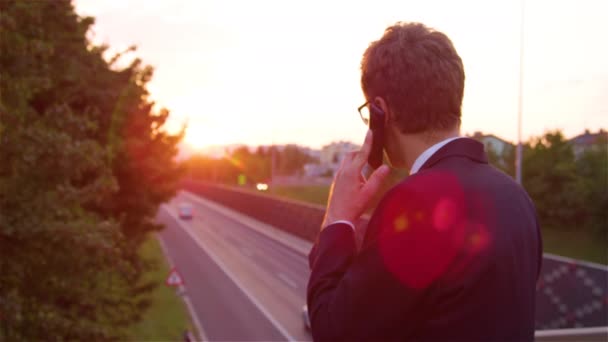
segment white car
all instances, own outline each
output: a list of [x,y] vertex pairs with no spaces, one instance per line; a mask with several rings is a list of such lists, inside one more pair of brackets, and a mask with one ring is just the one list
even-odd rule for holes
[[192,219],[193,217],[193,208],[191,204],[187,203],[182,203],[178,205],[178,215],[180,219]]

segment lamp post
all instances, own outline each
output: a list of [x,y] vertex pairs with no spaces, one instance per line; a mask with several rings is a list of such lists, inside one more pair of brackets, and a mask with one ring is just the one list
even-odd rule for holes
[[519,81],[518,98],[518,104],[517,141],[518,139],[516,154],[516,179],[517,183],[522,184],[522,161],[523,157],[522,134],[522,123],[523,101],[523,87],[524,65],[524,47],[525,7],[525,0],[521,0],[520,45]]
[[277,148],[273,139],[273,142],[270,149],[271,155],[271,175],[270,184],[274,186],[275,179],[276,175],[276,150]]

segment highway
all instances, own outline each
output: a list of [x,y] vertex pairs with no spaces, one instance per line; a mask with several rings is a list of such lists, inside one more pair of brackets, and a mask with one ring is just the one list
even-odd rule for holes
[[[159,235],[166,254],[184,279],[185,293],[202,331],[201,338],[211,341],[280,341],[292,340],[303,341],[311,340],[310,334],[305,330],[302,319],[302,307],[305,302],[306,285],[309,274],[306,256],[303,249],[293,248],[252,228],[247,221],[239,220],[238,216],[218,210],[203,200],[182,192],[170,202],[162,206],[157,219],[167,227]],[[191,221],[177,218],[177,205],[182,202],[193,204],[194,216]]]
[[[167,227],[158,234],[168,258],[185,280],[185,300],[202,339],[208,341],[308,341],[312,338],[303,326],[302,311],[309,272],[306,256],[312,244],[218,204],[186,192],[180,192],[176,198],[161,207],[157,219]],[[545,253],[542,271],[537,287],[537,326],[539,340],[597,340],[605,340],[608,308],[608,268]],[[191,221],[177,218],[178,204],[186,202],[194,206],[194,217]]]

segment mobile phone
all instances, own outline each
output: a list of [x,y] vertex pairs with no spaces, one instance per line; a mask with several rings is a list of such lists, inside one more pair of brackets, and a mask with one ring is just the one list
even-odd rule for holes
[[371,168],[375,170],[382,165],[383,159],[384,138],[385,134],[384,130],[385,126],[385,114],[383,110],[377,105],[371,102],[369,105],[370,116],[369,127],[373,134],[372,146],[370,154],[368,158],[368,163]]

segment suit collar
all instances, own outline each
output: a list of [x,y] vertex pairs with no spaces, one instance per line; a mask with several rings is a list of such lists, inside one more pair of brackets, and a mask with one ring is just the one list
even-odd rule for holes
[[469,138],[459,138],[461,139],[456,139],[446,144],[438,150],[420,167],[420,171],[431,167],[443,159],[456,156],[468,158],[475,162],[488,164],[487,156],[484,149],[484,145],[476,140]]
[[448,138],[437,143],[425,150],[415,161],[410,171],[410,175],[414,174],[419,171],[424,164],[440,149],[447,144],[453,140],[463,138],[459,136]]

